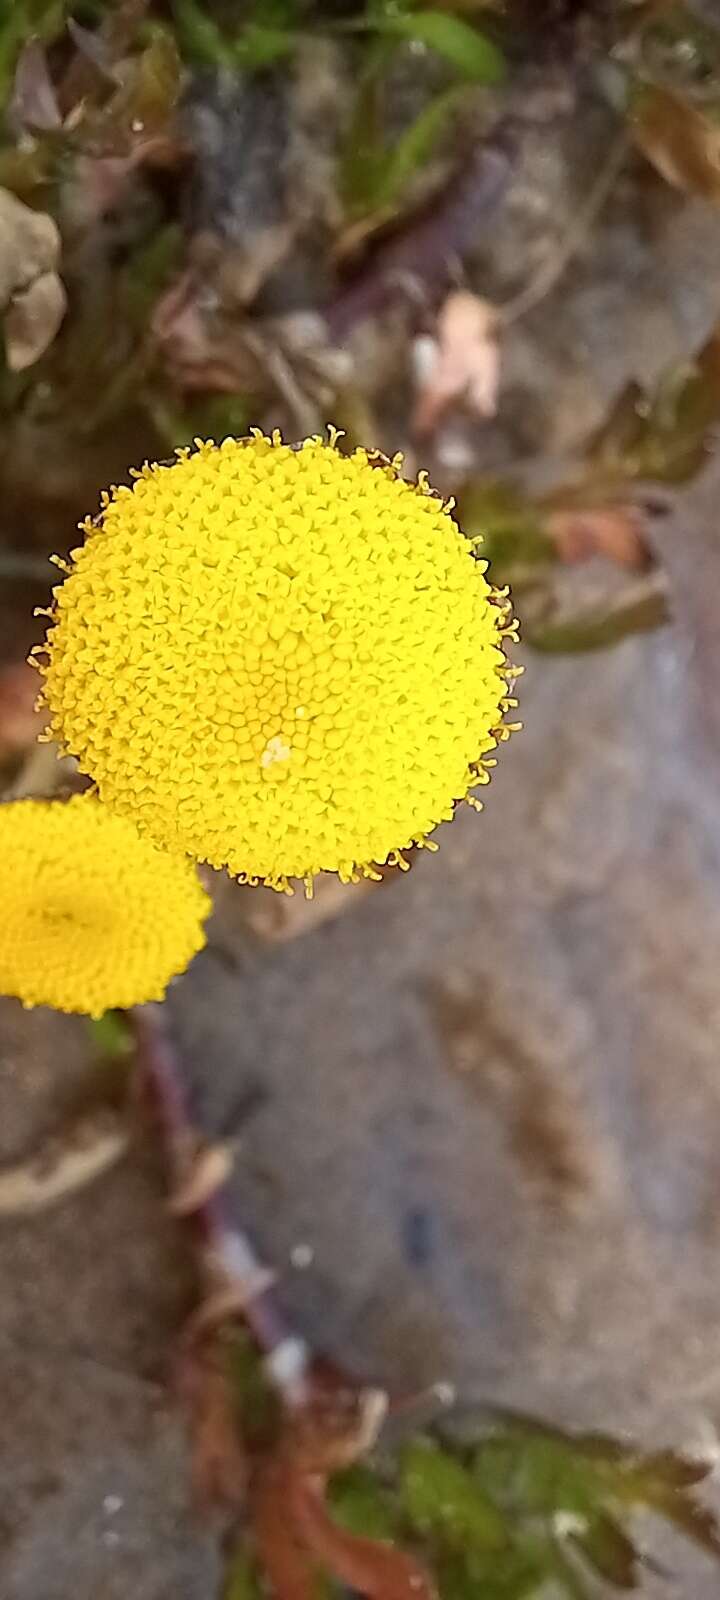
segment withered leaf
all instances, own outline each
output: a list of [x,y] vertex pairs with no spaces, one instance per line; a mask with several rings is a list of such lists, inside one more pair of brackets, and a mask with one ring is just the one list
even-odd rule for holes
[[7,310],[4,322],[5,349],[8,367],[13,371],[21,371],[36,362],[53,341],[65,315],[67,300],[63,284],[55,272],[46,272],[37,277],[26,290],[14,297]]
[[562,507],[549,511],[545,519],[545,528],[561,559],[566,562],[578,562],[598,554],[631,571],[639,572],[647,569],[651,563],[651,555],[644,536],[644,517],[639,507],[629,504]]
[[665,85],[646,83],[636,90],[631,107],[630,126],[636,142],[647,158],[666,181],[675,187],[697,194],[716,204],[720,204],[720,117],[700,109],[675,90]]
[[572,616],[530,627],[526,624],[524,634],[526,641],[538,650],[550,653],[575,653],[601,649],[618,643],[634,634],[653,630],[668,621],[668,609],[665,594],[659,586],[650,588],[645,585],[640,595],[634,585],[631,593],[606,606],[590,608]]

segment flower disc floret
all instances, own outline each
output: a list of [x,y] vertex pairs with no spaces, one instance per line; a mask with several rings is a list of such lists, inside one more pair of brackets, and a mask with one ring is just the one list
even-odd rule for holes
[[181,850],[250,881],[263,880],[278,888],[326,869],[348,879],[390,861],[402,863],[402,849],[421,844],[488,775],[484,758],[507,733],[508,678],[516,675],[503,654],[510,602],[489,585],[483,564],[427,481],[404,482],[395,463],[360,450],[343,456],[332,441],[309,439],[297,449],[257,434],[248,440],[202,443],[170,464],[145,466],[132,485],[106,494],[98,520],[84,524],[86,537],[57,589],[43,668],[52,732],[94,780],[102,800],[160,844]]
[[101,1015],[104,1011],[162,999],[170,979],[184,970],[205,941],[203,923],[210,910],[210,899],[199,883],[195,867],[183,855],[171,856],[140,836],[130,821],[112,814],[91,794],[63,801],[25,800],[0,804],[0,993],[17,997],[27,1008],[43,1004],[61,1011]]

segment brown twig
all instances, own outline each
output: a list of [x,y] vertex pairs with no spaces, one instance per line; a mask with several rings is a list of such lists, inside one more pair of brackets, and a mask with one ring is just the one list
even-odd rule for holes
[[[247,1235],[228,1215],[223,1187],[202,1197],[188,1219],[195,1235],[204,1296],[187,1329],[187,1339],[193,1344],[232,1316],[242,1319],[266,1361],[267,1372],[281,1393],[285,1405],[293,1409],[303,1405],[307,1399],[308,1353],[304,1343],[291,1332],[273,1290],[273,1276],[260,1262]],[[187,1099],[165,1015],[159,1004],[134,1008],[130,1018],[136,1042],[143,1085],[148,1091],[163,1142],[173,1192],[187,1189],[201,1149],[188,1109]]]
[[[373,1600],[437,1600],[433,1583],[423,1564],[407,1551],[346,1531],[335,1523],[325,1498],[331,1476],[366,1454],[375,1443],[388,1406],[385,1390],[353,1384],[315,1356],[293,1335],[276,1300],[271,1276],[259,1261],[245,1232],[229,1217],[224,1190],[227,1173],[219,1162],[220,1188],[207,1184],[208,1148],[200,1145],[190,1117],[176,1054],[162,1007],[149,1004],[130,1013],[142,1082],[151,1097],[175,1194],[182,1196],[179,1211],[193,1226],[205,1296],[186,1331],[186,1393],[192,1416],[193,1474],[198,1499],[207,1506],[222,1506],[234,1522],[244,1513],[255,1553],[276,1600],[311,1600],[319,1567]],[[264,1438],[246,1438],[218,1336],[239,1319],[251,1334],[282,1404],[278,1425]]]

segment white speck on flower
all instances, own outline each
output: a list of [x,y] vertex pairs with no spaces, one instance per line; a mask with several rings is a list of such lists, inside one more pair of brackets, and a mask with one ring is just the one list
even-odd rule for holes
[[269,739],[260,757],[261,767],[266,768],[276,763],[288,760],[292,753],[291,746],[286,743],[282,736],[278,734]]

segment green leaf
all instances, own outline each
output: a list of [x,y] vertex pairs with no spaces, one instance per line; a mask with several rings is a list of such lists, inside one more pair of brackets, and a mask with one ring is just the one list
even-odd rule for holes
[[481,557],[491,562],[494,575],[503,580],[515,577],[517,567],[535,567],[552,562],[557,558],[557,549],[545,530],[542,515],[514,485],[490,479],[472,482],[461,493],[458,510],[459,521],[469,537],[481,535],[484,540],[478,552]]
[[262,69],[287,56],[294,49],[295,39],[293,34],[281,28],[272,27],[248,22],[237,42],[236,49],[238,63],[250,69]]
[[447,1547],[484,1553],[503,1549],[508,1544],[508,1533],[504,1517],[490,1498],[465,1467],[446,1451],[431,1441],[420,1439],[409,1444],[402,1453],[400,1464],[399,1494],[402,1507],[408,1519],[418,1532],[431,1536]]
[[647,396],[636,382],[628,385],[622,393],[602,427],[590,442],[586,455],[590,469],[615,479],[653,479],[659,482],[682,483],[693,477],[706,461],[709,431],[720,419],[720,332],[715,329],[695,358],[675,365],[664,374],[652,395]]
[[635,1590],[638,1574],[638,1554],[634,1546],[615,1519],[606,1513],[599,1512],[590,1518],[585,1532],[571,1535],[571,1541],[581,1552],[586,1561],[600,1577],[617,1588],[625,1590]]
[[409,13],[387,14],[373,19],[374,24],[380,31],[421,43],[432,49],[464,76],[474,81],[489,84],[500,83],[504,76],[504,58],[496,46],[482,32],[450,13],[429,10]]
[[243,1437],[251,1447],[265,1447],[276,1438],[282,1420],[279,1396],[267,1378],[262,1361],[248,1334],[237,1328],[227,1349],[227,1375],[231,1384]]
[[375,204],[378,208],[390,205],[401,196],[403,190],[415,173],[429,158],[452,119],[464,101],[466,92],[464,87],[456,86],[435,97],[401,136],[391,152],[383,152],[383,158],[379,161],[375,191]]
[[351,1533],[381,1540],[394,1541],[398,1538],[399,1515],[389,1493],[379,1481],[376,1475],[365,1467],[357,1466],[333,1478],[329,1493],[329,1502],[334,1520]]
[[195,0],[173,0],[173,11],[181,49],[189,59],[203,64],[234,69],[262,70],[294,49],[295,35],[286,28],[263,22],[247,21],[234,38],[226,36],[217,24]]
[[657,590],[651,590],[640,597],[622,598],[610,606],[590,608],[586,611],[564,620],[542,624],[524,630],[525,641],[535,649],[549,653],[578,653],[600,649],[616,644],[635,634],[653,630],[668,621],[667,605],[664,595]]
[[172,0],[172,9],[181,52],[190,60],[204,65],[232,67],[236,65],[236,56],[232,43],[228,41],[215,22],[195,0]]
[[172,222],[158,228],[137,249],[126,264],[122,276],[124,306],[129,319],[140,332],[145,331],[151,310],[161,292],[168,282],[180,259],[183,243],[182,231],[177,223]]
[[89,1026],[95,1048],[100,1056],[107,1061],[124,1059],[131,1053],[133,1046],[132,1037],[126,1017],[122,1012],[110,1010],[104,1013],[101,1017],[89,1019]]

